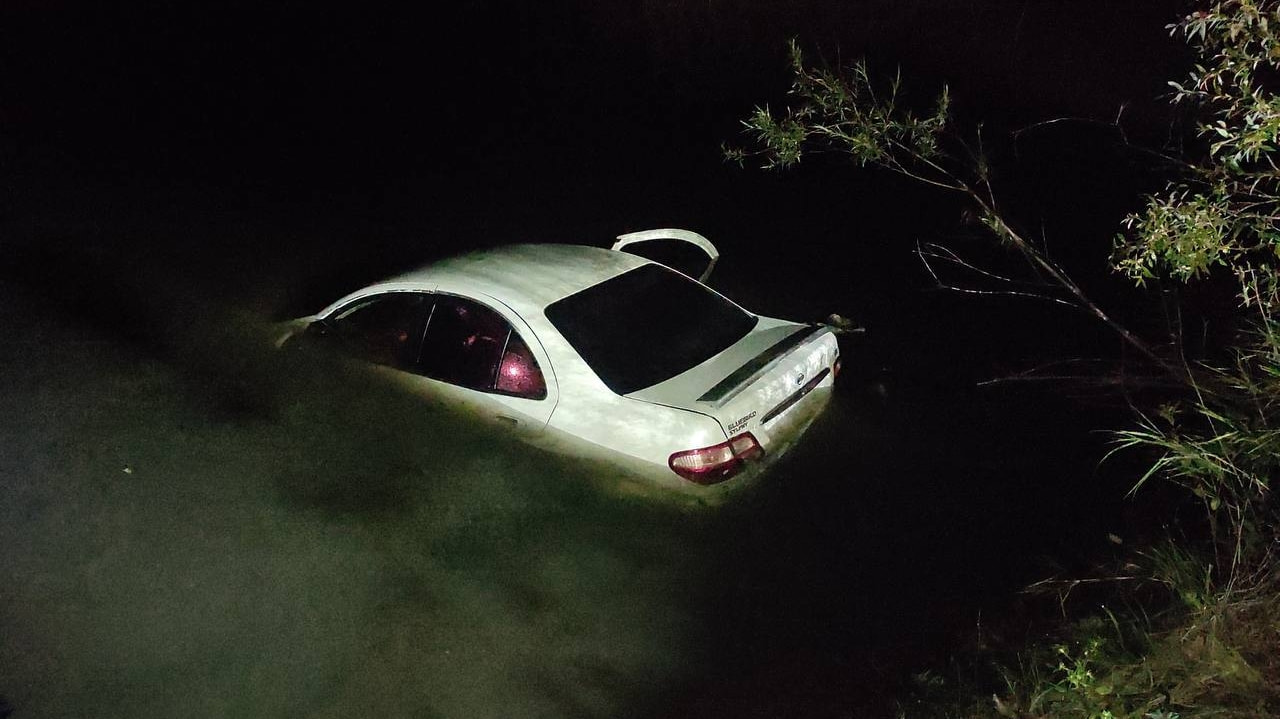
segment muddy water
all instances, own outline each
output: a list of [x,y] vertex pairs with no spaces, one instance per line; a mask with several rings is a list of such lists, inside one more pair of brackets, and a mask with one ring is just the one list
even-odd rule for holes
[[325,716],[613,716],[658,702],[705,654],[701,581],[705,524],[678,511],[608,499],[576,468],[509,447],[494,438],[419,416],[374,385],[330,386],[331,395],[300,393],[270,408],[226,408],[221,390],[64,317],[40,315],[30,303],[6,308],[3,387],[0,469],[0,690],[20,717]]
[[854,359],[830,409],[760,491],[712,513],[611,495],[608,470],[534,454],[430,409],[370,379],[321,362],[222,361],[217,357],[257,357],[238,344],[254,332],[225,331],[187,346],[172,337],[163,351],[120,338],[15,290],[0,319],[9,339],[0,349],[0,394],[11,409],[0,415],[0,692],[20,717],[320,716],[461,717],[769,716],[803,707],[807,717],[889,706],[903,676],[944,654],[957,629],[972,623],[982,605],[1027,578],[1035,552],[1054,547],[1055,535],[1082,536],[1077,514],[1043,512],[1062,492],[1064,476],[1045,475],[1046,461],[1069,475],[1082,448],[1060,443],[1061,423],[1023,420],[1053,414],[929,382],[896,381],[868,359]]

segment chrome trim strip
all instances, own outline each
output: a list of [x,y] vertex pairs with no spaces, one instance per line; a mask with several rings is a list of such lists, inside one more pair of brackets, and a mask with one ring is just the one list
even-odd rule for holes
[[775,418],[797,403],[820,384],[823,379],[830,373],[830,368],[825,368],[811,379],[796,392],[774,408],[765,414],[760,421],[761,425],[767,424],[770,420]]

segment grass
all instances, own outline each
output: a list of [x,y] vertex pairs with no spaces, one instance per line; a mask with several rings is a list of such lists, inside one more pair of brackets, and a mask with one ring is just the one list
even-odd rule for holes
[[1196,717],[1247,719],[1280,716],[1280,578],[1270,566],[1245,590],[1224,590],[1208,579],[1210,560],[1186,551],[1184,539],[1137,554],[1126,568],[1134,582],[1112,581],[1102,595],[1108,601],[1079,603],[1055,620],[1036,624],[1034,630],[997,646],[972,644],[953,657],[949,673],[926,672],[904,691],[900,719],[1189,719]]

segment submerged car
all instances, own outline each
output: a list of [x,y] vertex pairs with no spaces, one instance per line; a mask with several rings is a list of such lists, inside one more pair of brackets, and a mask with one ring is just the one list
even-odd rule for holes
[[[697,493],[716,492],[740,482],[792,446],[826,404],[841,362],[835,333],[829,326],[791,322],[750,313],[704,284],[719,253],[706,238],[687,230],[662,229],[622,235],[612,248],[552,244],[514,245],[454,257],[366,287],[342,297],[317,314],[292,321],[280,345],[299,335],[322,338],[362,361],[391,369],[417,391],[506,427],[523,440],[554,451],[604,461],[656,485]],[[698,279],[630,252],[649,241],[674,242],[697,248],[710,259]]]

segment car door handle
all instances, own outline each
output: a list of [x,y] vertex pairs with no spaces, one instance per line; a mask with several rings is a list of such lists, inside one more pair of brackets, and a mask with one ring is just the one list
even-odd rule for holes
[[518,427],[520,423],[519,420],[513,417],[501,414],[495,415],[495,416],[499,423],[513,428]]

